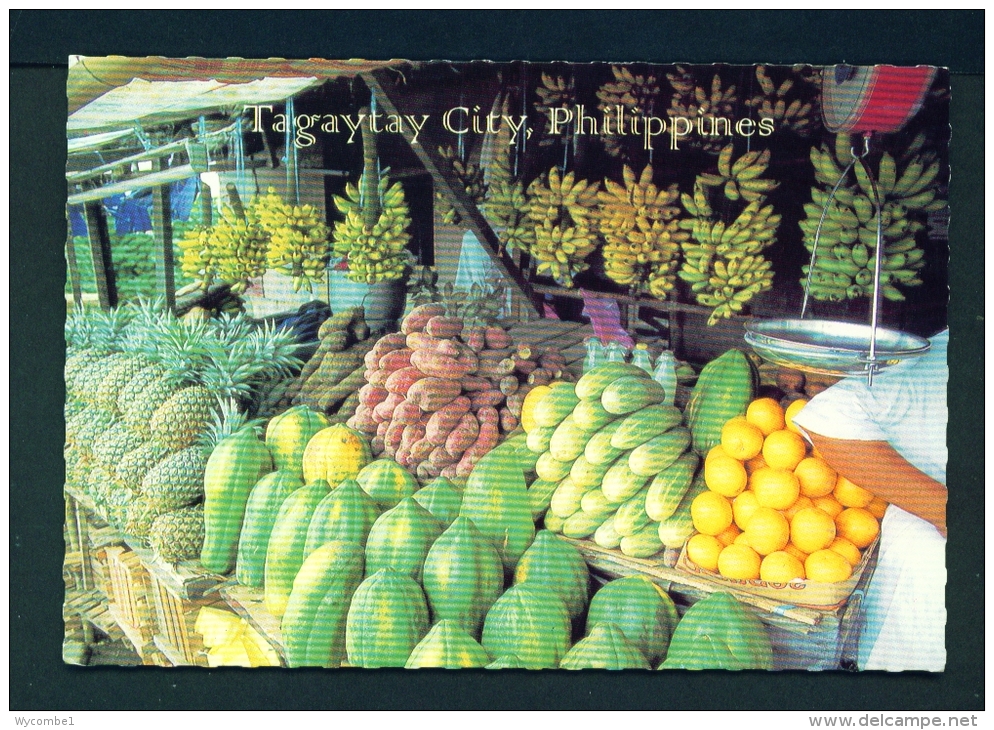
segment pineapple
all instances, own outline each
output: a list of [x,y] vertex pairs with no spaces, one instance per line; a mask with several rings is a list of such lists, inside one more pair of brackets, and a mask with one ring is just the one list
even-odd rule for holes
[[107,370],[97,387],[94,399],[95,403],[105,409],[118,413],[118,399],[122,390],[129,382],[134,377],[150,364],[146,358],[125,353]]
[[147,545],[151,525],[155,518],[169,510],[146,500],[138,493],[128,506],[124,524],[122,529],[129,535],[138,539]]
[[114,473],[125,454],[141,446],[140,438],[131,432],[123,422],[118,422],[102,433],[93,444],[92,449],[93,460],[110,473]]
[[156,443],[171,450],[181,449],[191,446],[201,437],[210,424],[217,402],[213,392],[204,386],[193,385],[175,393],[154,412],[150,424],[151,439]]
[[91,455],[93,446],[97,438],[105,431],[115,424],[114,414],[95,405],[90,405],[77,415],[72,422],[67,424],[67,443],[78,446],[83,454],[87,456]]
[[141,488],[141,495],[146,502],[168,509],[172,509],[192,504],[203,497],[204,491],[203,480],[207,457],[206,450],[200,446],[193,446],[168,456],[149,471],[143,480]]
[[152,547],[161,558],[171,563],[199,558],[204,540],[204,528],[203,505],[197,505],[163,513],[155,518],[149,530],[149,541]]
[[132,450],[128,451],[120,460],[116,467],[114,474],[115,481],[122,486],[136,492],[140,491],[142,483],[148,472],[168,455],[169,451],[153,442],[145,442]]
[[80,380],[83,372],[115,351],[118,339],[130,315],[124,310],[88,313],[84,310],[78,308],[67,318],[66,327],[67,360],[65,370],[67,393],[72,399],[83,395],[83,385]]

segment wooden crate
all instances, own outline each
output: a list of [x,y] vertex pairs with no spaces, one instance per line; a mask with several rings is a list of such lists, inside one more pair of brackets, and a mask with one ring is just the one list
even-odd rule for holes
[[179,596],[169,584],[150,572],[150,586],[155,610],[156,622],[153,638],[154,645],[169,661],[173,666],[193,665],[198,666],[207,666],[201,636],[194,631],[197,614],[204,603]]
[[126,547],[112,546],[106,548],[103,552],[108,570],[110,589],[109,595],[110,603],[109,609],[112,616],[133,645],[140,657],[145,661],[154,648],[152,640],[154,630],[153,611],[149,588],[150,580],[148,573],[135,553]]

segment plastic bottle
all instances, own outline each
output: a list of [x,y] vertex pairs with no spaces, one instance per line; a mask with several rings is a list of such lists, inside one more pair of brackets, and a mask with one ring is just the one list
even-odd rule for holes
[[653,367],[647,344],[642,343],[637,343],[632,352],[631,363],[645,370],[651,376],[653,373]]
[[606,361],[606,355],[604,347],[597,337],[590,337],[585,340],[586,350],[586,354],[583,365],[583,372],[586,373]]
[[676,370],[677,364],[676,359],[672,352],[668,350],[664,350],[656,361],[655,368],[652,375],[654,380],[664,387],[665,397],[664,403],[668,405],[674,405],[675,396],[677,384],[677,377]]
[[606,356],[605,360],[608,362],[626,362],[627,349],[622,344],[615,341],[609,341],[606,346]]

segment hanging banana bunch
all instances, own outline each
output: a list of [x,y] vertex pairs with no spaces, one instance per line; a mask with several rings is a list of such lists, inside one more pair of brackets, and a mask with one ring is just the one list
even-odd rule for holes
[[177,242],[181,252],[180,263],[183,274],[205,290],[216,280],[218,263],[210,244],[211,228],[202,226],[194,226],[185,230]]
[[740,197],[748,202],[754,202],[778,187],[777,181],[760,177],[767,171],[770,159],[770,150],[757,151],[753,150],[745,153],[732,164],[733,144],[729,143],[720,151],[718,159],[718,174],[703,174],[697,177],[704,185],[711,187],[722,187],[725,197],[732,201],[737,201]]
[[[756,69],[756,78],[760,88],[758,93],[744,102],[746,106],[756,110],[760,118],[772,119],[776,128],[788,128],[800,136],[807,138],[820,123],[820,113],[817,103],[818,95],[810,89],[805,90],[803,86],[818,83],[818,72],[806,77],[800,70],[794,70],[777,85],[770,76],[765,66],[759,65]],[[791,90],[798,94],[795,99],[789,100]]]
[[[690,238],[683,243],[684,258],[678,276],[689,285],[696,302],[713,309],[708,321],[709,326],[742,310],[745,304],[758,294],[771,288],[773,277],[772,265],[761,253],[774,242],[781,216],[774,213],[772,205],[765,205],[765,194],[751,192],[748,199],[739,183],[758,179],[767,169],[769,157],[747,153],[732,164],[730,144],[719,155],[719,175],[703,174],[697,177],[693,195],[683,194],[680,201],[691,217],[681,220],[681,226],[690,232]],[[725,211],[733,207],[726,203],[747,200],[747,205],[730,221],[716,214],[709,199],[720,194],[723,200],[720,208]],[[740,178],[733,171],[760,169],[756,177]],[[738,167],[743,157],[749,160]]]
[[[876,176],[878,191],[883,202],[881,220],[885,256],[881,266],[881,289],[883,296],[892,301],[903,301],[906,295],[898,288],[922,285],[919,273],[924,266],[924,250],[917,245],[916,236],[926,227],[925,216],[946,206],[946,200],[937,196],[937,183],[942,164],[932,152],[920,152],[926,138],[920,134],[901,156],[901,164],[887,151],[881,155]],[[872,184],[861,164],[856,164],[839,188],[827,212],[822,227],[809,290],[814,299],[838,302],[872,295],[875,263],[877,218],[874,210]],[[819,221],[830,194],[845,167],[851,162],[853,141],[847,133],[836,136],[833,152],[826,144],[810,151],[816,182],[812,189],[812,202],[804,206],[806,217],[800,221],[806,248],[812,251]],[[807,264],[802,267],[802,286],[806,285],[809,268]]]
[[676,66],[677,73],[667,73],[667,78],[674,91],[667,114],[670,118],[683,117],[695,123],[688,139],[694,144],[711,153],[716,153],[727,143],[731,132],[731,121],[723,125],[716,120],[720,118],[731,120],[735,118],[735,106],[738,101],[735,84],[722,90],[720,74],[715,73],[712,79],[709,91],[698,84],[692,73],[682,66]]
[[305,287],[310,291],[313,283],[319,280],[327,265],[330,254],[329,229],[315,207],[311,205],[292,206],[284,202],[271,186],[264,195],[257,196],[250,205],[246,213],[248,218],[258,224],[270,237],[267,259],[268,265],[292,277],[295,292]]
[[[475,164],[462,161],[452,146],[438,148],[439,154],[450,168],[451,172],[465,192],[466,196],[478,207],[483,201],[486,194],[483,169]],[[443,223],[457,225],[461,224],[461,217],[445,196],[439,191],[435,192],[435,201],[436,209],[440,212]]]
[[249,279],[265,274],[269,236],[259,225],[238,215],[235,209],[229,208],[220,215],[220,221],[212,227],[195,227],[187,230],[178,243],[181,253],[181,269],[185,275],[199,283],[201,289],[205,289],[217,281],[228,283],[233,293],[243,293],[247,288]]
[[[598,110],[605,114],[615,114],[618,106],[622,107],[628,116],[638,116],[650,114],[660,90],[656,77],[650,76],[635,75],[627,67],[611,66],[614,80],[605,83],[597,90]],[[602,136],[606,151],[613,156],[620,156],[623,150],[623,137],[615,127],[609,131],[605,131]]]
[[[483,211],[485,216],[497,235],[502,249],[529,251],[534,243],[534,229],[528,218],[528,204],[523,183],[512,172],[510,164],[511,136],[510,127],[503,121],[503,117],[495,137],[495,152],[490,164],[485,172],[484,200]],[[502,110],[503,115],[507,115],[507,101],[505,98]]]
[[681,243],[689,239],[689,233],[680,229],[677,217],[680,212],[677,202],[679,194],[675,183],[667,189],[661,189],[652,183],[653,170],[651,165],[646,165],[638,179],[630,166],[623,167],[623,185],[608,179],[604,180],[605,189],[598,192],[598,228],[605,242],[603,249],[605,273],[613,282],[630,287],[633,293],[643,291],[660,300],[665,300],[674,289]]
[[[536,88],[536,94],[538,98],[534,105],[536,111],[547,118],[546,135],[551,135],[552,123],[551,109],[572,108],[576,103],[575,81],[573,77],[566,78],[559,76],[554,77],[544,72],[541,75],[541,82]],[[538,143],[542,146],[551,145],[556,138],[550,136],[546,136]]]
[[535,240],[528,252],[537,260],[537,273],[552,276],[561,286],[572,287],[574,276],[590,267],[584,259],[595,249],[597,243],[595,209],[599,184],[577,179],[572,171],[561,177],[558,167],[553,167],[550,171],[535,179],[527,189],[528,217],[534,231]]

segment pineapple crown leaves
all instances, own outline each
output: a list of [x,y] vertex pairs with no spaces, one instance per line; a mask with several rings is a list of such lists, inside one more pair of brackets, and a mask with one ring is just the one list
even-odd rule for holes
[[209,452],[225,439],[245,429],[252,429],[257,437],[261,436],[264,419],[258,418],[249,420],[247,413],[242,410],[238,401],[231,398],[220,400],[219,408],[212,415],[211,422],[207,429],[201,436],[198,445]]
[[204,342],[209,363],[201,375],[201,383],[215,392],[219,398],[233,398],[246,401],[251,395],[253,387],[260,378],[286,376],[303,364],[296,354],[300,346],[290,331],[276,328],[273,323],[265,323],[236,340],[229,342],[218,339]]

